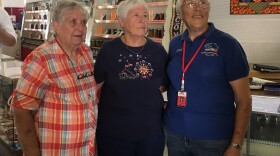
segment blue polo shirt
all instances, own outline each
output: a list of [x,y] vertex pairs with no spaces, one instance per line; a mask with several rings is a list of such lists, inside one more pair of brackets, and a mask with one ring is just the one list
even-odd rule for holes
[[[169,63],[167,69],[167,73],[170,80],[170,85],[167,92],[168,98],[168,103],[164,118],[166,128],[172,132],[183,136],[200,139],[216,140],[225,139],[231,139],[234,127],[235,113],[234,94],[229,82],[239,79],[248,75],[249,71],[249,68],[245,53],[238,41],[230,35],[215,28],[213,23],[209,23],[209,28],[206,32],[192,41],[188,37],[188,33],[187,29],[183,34],[174,37],[170,43],[169,52]],[[185,73],[185,90],[187,93],[187,102],[186,107],[180,107],[176,106],[177,100],[178,90],[180,90],[182,73],[182,53],[183,41],[186,41],[185,65],[187,64],[202,42],[205,37],[206,40],[193,62]]]

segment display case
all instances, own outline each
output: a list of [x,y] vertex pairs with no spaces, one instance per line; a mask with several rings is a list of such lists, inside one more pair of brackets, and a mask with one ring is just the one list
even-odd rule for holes
[[[96,2],[94,23],[92,31],[92,36],[90,45],[92,50],[93,50],[95,56],[96,56],[102,44],[102,43],[117,37],[121,36],[123,33],[121,27],[120,27],[116,18],[116,13],[118,5],[121,1],[111,0],[107,0],[109,1],[98,1]],[[161,43],[164,35],[164,26],[166,17],[165,13],[168,3],[166,0],[158,1],[153,0],[155,1],[150,0],[147,4],[149,11],[148,32],[147,31],[146,37],[150,38],[156,42]]]
[[252,144],[267,145],[276,147],[280,148],[280,133],[279,135],[280,127],[280,114],[279,110],[280,104],[280,97],[274,96],[253,95],[252,98],[253,99],[252,106],[252,113],[249,124],[245,141],[246,147],[246,155],[250,155],[255,153],[250,149]]
[[50,18],[50,10],[52,2],[52,0],[38,0],[36,1],[28,2],[25,7],[24,10],[24,14],[22,26],[21,39],[22,44],[21,47],[21,60],[24,60],[27,55],[33,50],[40,45],[44,43],[44,41],[48,39]]
[[0,140],[0,156],[13,156],[22,155],[22,153],[20,145],[18,141],[17,134],[14,122],[13,114],[11,113],[10,108],[8,104],[8,100],[12,92],[16,85],[18,79],[21,73],[21,71],[22,61],[16,60],[15,58],[2,54],[1,59],[1,69],[2,69],[0,73],[1,77],[0,90]]

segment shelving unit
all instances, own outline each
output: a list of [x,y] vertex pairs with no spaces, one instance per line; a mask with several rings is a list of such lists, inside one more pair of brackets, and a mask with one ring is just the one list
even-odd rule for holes
[[37,0],[39,1],[35,1],[27,3],[24,10],[24,16],[23,20],[21,36],[22,38],[21,56],[21,60],[24,60],[27,55],[33,50],[40,45],[44,43],[48,38],[49,29],[50,17],[50,9],[52,2],[52,0]]
[[[91,48],[96,56],[98,52],[102,43],[120,36],[117,32],[121,31],[121,27],[118,25],[118,21],[116,19],[116,12],[118,5],[112,5],[106,4],[104,5],[102,1],[98,1],[96,6],[95,9],[96,15],[95,13],[94,23],[92,31],[91,44]],[[168,1],[164,0],[161,1],[163,2],[148,2],[147,5],[149,9],[149,17],[148,26],[149,28],[147,36],[148,37],[156,42],[161,43],[162,43],[162,39],[164,34],[164,26],[166,17],[165,15],[165,11],[168,4]]]

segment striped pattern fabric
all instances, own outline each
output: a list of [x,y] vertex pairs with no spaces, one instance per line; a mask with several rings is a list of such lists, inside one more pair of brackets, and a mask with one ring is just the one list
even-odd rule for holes
[[[42,45],[35,50],[25,59],[22,70],[22,74],[19,80],[16,88],[12,96],[12,106],[35,111],[36,113],[34,117],[36,127],[38,128],[38,135],[42,156],[83,156],[94,155],[96,122],[97,120],[97,104],[98,100],[96,94],[96,82],[92,73],[94,69],[93,57],[89,48],[83,44],[79,47],[78,58],[78,62],[71,61],[60,47],[55,39]],[[83,78],[78,80],[77,75],[87,75]]]

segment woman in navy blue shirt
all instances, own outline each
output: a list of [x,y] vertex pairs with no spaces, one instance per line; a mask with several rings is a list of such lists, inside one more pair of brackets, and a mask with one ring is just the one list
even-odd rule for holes
[[180,35],[174,37],[170,43],[169,52],[169,63],[167,69],[167,73],[170,80],[170,85],[168,88],[168,100],[167,109],[165,115],[165,122],[167,138],[167,144],[169,156],[205,156],[232,155],[236,156],[241,155],[241,149],[251,111],[251,99],[248,75],[249,69],[245,53],[238,41],[230,35],[215,28],[213,23],[208,22],[210,7],[208,0],[177,0],[176,9],[184,23],[187,29]]
[[120,3],[117,12],[118,21],[124,32],[123,36],[116,38],[111,41],[104,43],[97,57],[94,74],[97,83],[103,83],[99,105],[98,121],[97,125],[97,146],[99,156],[110,156],[114,155],[123,156],[162,156],[164,148],[164,138],[162,122],[163,122],[163,97],[161,93],[163,87],[166,83],[165,68],[167,60],[167,54],[163,46],[145,37],[148,27],[148,11],[147,6],[143,0],[127,0]]

